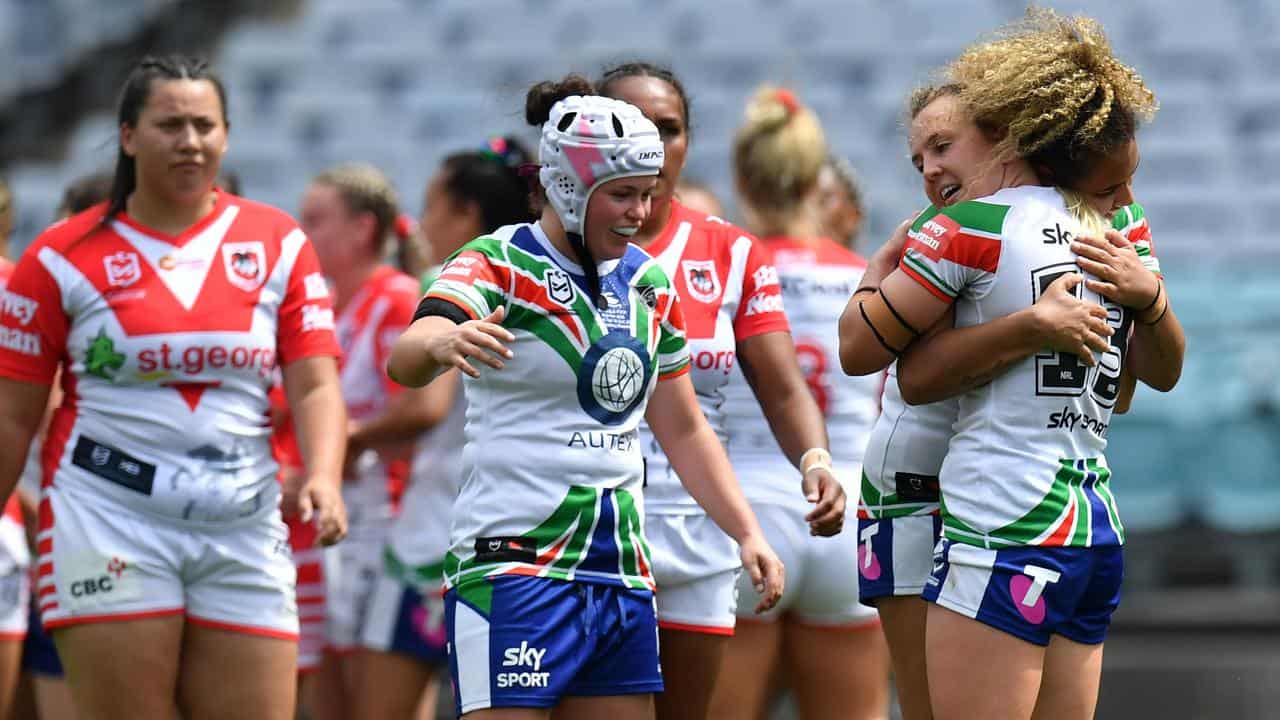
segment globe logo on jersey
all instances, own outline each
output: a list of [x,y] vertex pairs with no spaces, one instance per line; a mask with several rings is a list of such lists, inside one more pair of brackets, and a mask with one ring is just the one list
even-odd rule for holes
[[587,352],[578,373],[578,398],[583,409],[595,419],[607,425],[616,425],[625,422],[643,399],[652,375],[652,364],[649,353],[642,343],[627,333],[616,331],[607,334],[595,342]]

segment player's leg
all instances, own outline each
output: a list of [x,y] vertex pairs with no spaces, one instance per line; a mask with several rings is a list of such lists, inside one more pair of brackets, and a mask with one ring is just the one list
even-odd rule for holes
[[734,634],[728,641],[719,678],[713,693],[707,717],[714,720],[764,720],[769,704],[778,685],[776,679],[781,652],[782,626],[776,619],[764,620],[751,620],[739,618]]
[[877,608],[890,654],[897,693],[904,720],[932,720],[926,668],[925,635],[928,604],[920,597],[933,566],[934,549],[937,542],[940,523],[937,514],[888,518],[859,518],[858,523],[858,546],[859,590],[861,601]]
[[932,720],[929,692],[925,649],[926,633],[926,621],[929,604],[919,597],[882,597],[877,603],[883,631],[891,656],[895,684],[903,720]]
[[1039,690],[1045,653],[1042,647],[938,605],[930,605],[928,614],[927,647],[929,685],[934,717],[940,720],[970,720],[977,717],[986,720],[1026,720],[1031,717]]
[[412,720],[422,705],[434,705],[437,692],[434,667],[398,653],[363,649],[356,658],[361,668],[357,702],[358,718],[397,720]]
[[889,665],[888,650],[875,609],[860,603],[858,574],[844,571],[857,556],[858,536],[850,532],[827,538],[810,536],[799,510],[787,508],[788,515],[770,519],[770,525],[788,520],[798,558],[791,564],[800,570],[800,581],[783,621],[783,665],[787,670],[787,683],[794,694],[803,720],[881,720],[889,715]]
[[1094,716],[1099,688],[1103,654],[1103,644],[1089,645],[1075,642],[1060,635],[1054,635],[1046,652],[1042,682],[1032,717],[1036,720],[1091,720]]
[[719,677],[728,636],[703,632],[662,628],[659,633],[664,681],[664,689],[655,702],[657,717],[663,720],[701,720],[707,717],[712,692]]
[[371,720],[392,719],[412,720],[422,706],[434,708],[438,691],[437,670],[447,662],[447,634],[444,622],[444,599],[438,576],[442,568],[405,568],[401,573],[408,577],[430,576],[432,585],[425,594],[390,571],[390,566],[384,563],[383,573],[374,586],[363,623],[361,640],[362,648],[357,658],[360,668],[360,683],[357,695],[358,716]]
[[167,616],[110,622],[93,622],[62,627],[53,631],[54,639],[63,662],[77,717],[83,720],[125,720],[174,717],[174,703],[184,622],[180,615],[171,614]]
[[20,526],[14,526],[4,529],[13,531],[15,543],[20,543],[20,557],[11,559],[21,560],[8,575],[0,577],[0,718],[8,717],[14,704],[22,671],[22,659],[28,619],[30,596],[30,578],[28,570],[29,557],[26,550],[25,537]]
[[194,537],[189,562],[191,582],[186,586],[187,622],[183,643],[178,696],[184,720],[250,717],[263,720],[291,720],[295,713],[299,622],[296,601],[296,570],[288,544],[288,532],[277,512],[254,522]]
[[605,718],[612,720],[652,720],[655,716],[654,696],[651,694],[597,697],[567,697],[557,706],[552,717],[556,720],[598,720]]

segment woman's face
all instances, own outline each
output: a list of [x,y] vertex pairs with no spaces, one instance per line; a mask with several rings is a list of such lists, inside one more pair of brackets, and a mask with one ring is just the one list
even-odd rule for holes
[[656,125],[664,144],[665,154],[664,165],[658,177],[658,182],[654,196],[667,199],[673,195],[685,163],[688,147],[688,119],[685,115],[680,94],[670,83],[659,78],[644,76],[631,76],[610,83],[612,96],[635,106]]
[[203,200],[214,186],[227,145],[227,133],[222,104],[214,84],[207,80],[166,79],[153,81],[135,126],[121,125],[120,141],[125,154],[134,158],[139,186],[160,194],[171,203],[186,205]]
[[923,176],[925,194],[936,207],[945,207],[961,201],[984,197],[1001,189],[1002,166],[994,157],[995,142],[979,129],[963,111],[956,96],[944,95],[933,100],[912,119],[909,134],[909,147],[912,163]]
[[639,230],[649,215],[657,178],[650,176],[620,178],[603,183],[592,193],[586,210],[585,227],[585,242],[593,257],[600,261],[620,258],[624,254],[631,239]]
[[831,166],[826,164],[820,172],[817,186],[822,225],[827,233],[839,243],[851,245],[859,233],[863,220],[862,214]]
[[483,231],[479,208],[475,203],[459,203],[447,189],[448,171],[443,169],[436,173],[427,186],[420,223],[422,233],[430,248],[428,256],[433,265],[440,264],[455,251],[480,235]]
[[1140,158],[1136,138],[1131,138],[1128,142],[1098,161],[1090,172],[1085,174],[1071,189],[1078,193],[1090,205],[1109,220],[1116,211],[1134,202],[1132,190],[1132,180],[1140,162]]
[[373,231],[374,219],[370,213],[353,213],[336,187],[323,183],[313,183],[305,192],[300,211],[300,226],[311,242],[317,254],[323,272],[330,276],[341,275],[344,269],[354,267],[362,262],[364,254],[371,250],[371,243],[360,242],[362,238],[368,238]]

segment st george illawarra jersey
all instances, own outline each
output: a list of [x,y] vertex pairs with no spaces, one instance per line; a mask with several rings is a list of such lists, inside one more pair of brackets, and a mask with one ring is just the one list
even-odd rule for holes
[[[938,512],[938,478],[959,411],[959,399],[952,398],[929,404],[913,406],[906,404],[899,390],[896,361],[889,368],[881,404],[882,412],[873,429],[866,453],[858,511],[861,518],[882,518],[934,514]],[[1151,234],[1143,207],[1135,203],[1117,211],[1112,218],[1112,227],[1126,236],[1147,268],[1159,275],[1159,264],[1151,244]],[[937,210],[930,208],[925,214],[936,214]]]
[[446,264],[426,296],[455,304],[469,316],[480,320],[499,307],[507,309],[503,325],[514,334],[513,356],[500,371],[476,362],[481,377],[463,379],[467,402],[462,487],[454,507],[450,554],[446,558],[446,583],[461,588],[487,575],[505,572],[653,589],[649,555],[643,532],[643,461],[637,428],[657,381],[687,373],[689,360],[680,305],[666,273],[646,252],[632,245],[621,258],[598,265],[605,308],[594,308],[579,266],[556,250],[537,223],[508,226],[468,244]]
[[[804,239],[775,237],[763,240],[773,254],[800,367],[826,422],[834,471],[851,494],[856,487],[867,438],[878,411],[878,396],[882,381],[880,376],[849,377],[840,368],[837,327],[839,316],[849,296],[857,288],[867,264],[859,255],[827,238]],[[800,488],[800,475],[783,454],[753,393],[741,372],[736,372],[727,393],[729,456],[748,499],[753,502],[798,507],[808,507]]]
[[[944,534],[954,541],[990,547],[1022,545],[1093,546],[1121,544],[1124,536],[1103,453],[1132,321],[1132,312],[1080,285],[1075,290],[1077,296],[1103,305],[1115,330],[1111,347],[1091,369],[1073,354],[1045,351],[1029,357],[992,382],[962,395],[954,434],[940,472]],[[1030,306],[1062,274],[1079,271],[1069,244],[1081,231],[1056,189],[1031,186],[1002,190],[987,198],[923,212],[912,225],[901,269],[940,299],[957,303],[957,327],[980,324]],[[1149,233],[1144,254],[1150,256]],[[1134,219],[1128,213],[1117,222]]]
[[269,446],[268,393],[275,368],[305,357],[338,354],[329,295],[311,246],[290,217],[276,209],[219,192],[213,211],[178,237],[163,236],[123,214],[102,226],[103,204],[49,228],[24,254],[5,293],[0,311],[0,376],[48,385],[61,365],[64,398],[53,419],[43,448],[44,482],[89,499],[104,498],[174,521],[224,523],[275,511],[279,490]]
[[[783,311],[780,285],[771,255],[763,243],[741,229],[718,218],[691,210],[672,200],[672,217],[666,229],[648,248],[671,278],[680,297],[690,352],[691,377],[704,415],[722,443],[727,441],[727,391],[735,372],[738,342],[769,332],[788,332],[788,323]],[[647,460],[646,508],[653,514],[700,514],[704,512],[684,488],[646,424],[640,428]],[[753,395],[747,402],[756,403]]]

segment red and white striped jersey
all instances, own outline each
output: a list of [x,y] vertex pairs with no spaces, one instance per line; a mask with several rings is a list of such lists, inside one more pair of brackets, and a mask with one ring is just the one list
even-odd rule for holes
[[[783,311],[778,276],[767,248],[749,233],[720,219],[688,209],[673,200],[671,217],[665,230],[647,249],[672,279],[684,310],[693,384],[704,414],[723,443],[726,439],[725,391],[735,366],[737,342],[763,333],[788,330],[787,318]],[[641,425],[647,466],[646,510],[651,513],[691,514],[703,512],[684,489],[646,424]]]
[[[385,412],[391,398],[403,389],[387,377],[385,369],[392,345],[411,322],[419,299],[420,286],[417,280],[389,266],[382,266],[374,271],[337,316],[336,333],[343,355],[340,377],[342,391],[350,419],[358,423],[372,420]],[[409,467],[407,457],[399,458],[384,457],[371,449],[355,459],[356,476],[344,479],[343,494],[349,516],[351,537],[357,539],[369,533],[381,537],[387,530],[387,522],[393,515],[406,481]]]
[[0,307],[0,376],[48,385],[61,365],[65,395],[49,429],[43,452],[44,483],[93,497],[105,497],[155,515],[194,522],[224,522],[275,510],[279,489],[269,447],[268,397],[274,369],[305,357],[339,355],[330,300],[313,251],[294,221],[282,211],[220,192],[210,214],[178,236],[163,236],[123,214],[103,225],[104,204],[50,227],[19,260]]

